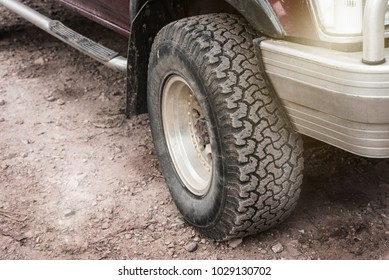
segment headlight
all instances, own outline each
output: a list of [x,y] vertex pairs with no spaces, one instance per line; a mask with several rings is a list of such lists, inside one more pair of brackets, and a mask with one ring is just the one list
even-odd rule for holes
[[362,33],[363,9],[363,0],[311,0],[311,4],[315,13],[315,17],[322,32],[330,36],[341,37],[345,37],[360,36]]

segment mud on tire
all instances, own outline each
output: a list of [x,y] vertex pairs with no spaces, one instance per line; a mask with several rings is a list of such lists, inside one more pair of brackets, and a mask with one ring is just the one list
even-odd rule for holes
[[155,39],[150,57],[148,91],[148,103],[152,133],[161,168],[174,201],[185,219],[208,237],[220,240],[241,237],[263,231],[278,224],[287,218],[295,206],[299,196],[303,170],[302,141],[291,125],[277,99],[271,91],[259,70],[252,43],[255,33],[244,19],[234,15],[222,14],[211,14],[183,19],[170,24],[161,30]]

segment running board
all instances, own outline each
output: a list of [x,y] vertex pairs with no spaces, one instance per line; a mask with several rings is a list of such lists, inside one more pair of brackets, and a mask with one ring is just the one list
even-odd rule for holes
[[116,52],[101,45],[67,27],[59,21],[53,20],[45,16],[16,0],[0,0],[0,4],[4,5],[7,8],[33,24],[52,35],[60,40],[82,52],[96,60],[113,69],[123,72],[127,72],[127,59],[121,56]]

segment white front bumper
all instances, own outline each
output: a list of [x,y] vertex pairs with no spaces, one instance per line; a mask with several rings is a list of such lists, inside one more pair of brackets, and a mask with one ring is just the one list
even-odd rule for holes
[[256,41],[256,48],[260,49],[265,70],[297,130],[302,133],[354,153],[370,157],[389,157],[389,49],[385,49],[386,62],[379,65],[367,65],[362,62],[362,52],[349,53],[275,40]]

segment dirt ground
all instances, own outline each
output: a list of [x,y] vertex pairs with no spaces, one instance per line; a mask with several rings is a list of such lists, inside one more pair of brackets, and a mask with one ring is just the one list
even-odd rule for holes
[[[313,259],[389,259],[389,160],[365,159],[309,139],[305,143],[305,175],[300,202],[293,215],[279,227],[254,236],[222,243],[216,242],[200,235],[182,219],[171,199],[155,157],[147,114],[127,120],[123,114],[125,97],[125,75],[113,71],[88,58],[6,11],[0,7],[0,259]],[[46,15],[63,20],[68,25],[125,55],[127,40],[48,1],[29,1],[47,4],[42,9]]]

